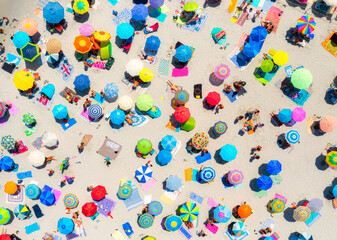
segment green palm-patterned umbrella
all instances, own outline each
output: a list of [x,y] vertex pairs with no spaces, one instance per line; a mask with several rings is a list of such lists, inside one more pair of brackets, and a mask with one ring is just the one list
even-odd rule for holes
[[187,222],[191,222],[197,219],[197,218],[199,214],[199,209],[195,203],[187,202],[180,208],[180,216],[182,220]]
[[30,124],[34,122],[35,120],[34,116],[32,114],[28,113],[26,114],[24,114],[23,117],[23,122],[26,124]]
[[10,135],[2,137],[1,143],[1,147],[2,146],[7,150],[12,150],[15,146],[15,142],[14,138]]
[[8,209],[2,207],[1,209],[0,207],[0,225],[2,225],[8,223],[8,222],[10,219],[11,218],[10,213]]

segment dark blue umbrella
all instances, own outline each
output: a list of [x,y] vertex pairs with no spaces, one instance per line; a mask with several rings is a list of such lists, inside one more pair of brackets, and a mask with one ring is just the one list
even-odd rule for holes
[[77,89],[81,91],[85,90],[85,89],[89,88],[90,82],[89,77],[87,75],[81,74],[82,75],[78,75],[75,79],[73,83],[75,87],[75,89]]
[[64,18],[64,8],[57,2],[49,2],[43,9],[43,17],[48,23],[52,23],[56,24],[61,22]]
[[6,171],[10,171],[14,169],[15,165],[14,161],[9,156],[5,156],[1,158],[0,163],[0,169]]
[[161,150],[156,157],[158,164],[160,164],[162,166],[167,165],[172,159],[172,155],[170,151],[163,149],[165,150]]
[[41,203],[47,206],[51,206],[55,201],[55,197],[53,193],[49,191],[42,191],[42,192],[39,198]]
[[160,39],[156,36],[149,36],[151,37],[147,38],[145,45],[145,49],[146,48],[151,51],[157,51],[159,48],[161,43]]
[[253,28],[251,34],[249,36],[249,41],[254,41],[259,42],[264,41],[268,34],[267,30],[265,30],[267,29],[261,26],[256,26],[258,27]]
[[73,231],[74,227],[75,226],[73,221],[72,219],[63,217],[64,218],[59,219],[57,226],[58,231],[62,234],[66,235],[71,233]]
[[262,176],[258,178],[256,183],[258,188],[261,190],[267,190],[271,188],[273,184],[273,183],[272,179],[268,176],[262,175],[264,176]]
[[25,46],[20,49],[21,55],[25,60],[32,62],[40,55],[38,46],[34,44],[30,43],[27,43]]
[[111,112],[110,116],[110,120],[113,124],[120,125],[125,121],[126,116],[124,112],[121,110],[117,109],[112,112]]
[[260,50],[259,45],[253,42],[250,42],[246,44],[243,48],[242,53],[246,59],[251,59],[255,57],[259,52]]
[[131,12],[132,14],[132,18],[136,21],[144,21],[148,15],[148,9],[145,5],[141,4],[137,4],[132,8]]
[[180,46],[176,49],[176,51],[175,56],[178,61],[181,62],[186,62],[190,60],[192,56],[192,52],[193,53],[190,47],[186,45],[182,45]]
[[282,168],[282,164],[279,161],[275,160],[271,160],[267,165],[267,172],[271,175],[276,175],[281,172]]

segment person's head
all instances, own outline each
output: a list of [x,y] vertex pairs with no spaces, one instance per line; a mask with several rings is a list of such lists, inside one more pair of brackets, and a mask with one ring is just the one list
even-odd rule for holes
[[258,155],[257,154],[256,159],[260,159],[260,156]]
[[86,98],[86,101],[88,101],[88,98]]

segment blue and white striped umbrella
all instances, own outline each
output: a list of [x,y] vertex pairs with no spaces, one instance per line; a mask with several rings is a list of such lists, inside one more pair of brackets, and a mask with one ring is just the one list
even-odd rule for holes
[[175,137],[171,135],[166,135],[161,141],[161,145],[163,148],[163,149],[171,151],[176,147],[177,143],[177,141]]
[[152,176],[153,171],[148,167],[146,166],[142,166],[136,170],[136,172],[135,176],[139,182],[147,182]]
[[288,131],[286,135],[286,140],[289,142],[287,143],[293,144],[297,144],[295,143],[299,142],[300,138],[300,133],[299,135],[298,131],[294,130],[289,130],[291,131]]
[[168,189],[170,191],[175,191],[179,189],[182,185],[182,180],[177,176],[170,175],[166,180],[166,189]]
[[102,116],[103,112],[103,111],[102,107],[98,104],[95,104],[91,105],[88,109],[88,115],[92,118],[97,119]]
[[104,91],[105,95],[109,98],[112,98],[117,97],[119,90],[118,86],[114,83],[109,83],[105,86]]
[[216,174],[214,169],[210,167],[207,167],[203,169],[200,174],[200,178],[205,182],[209,182],[213,180],[215,178]]

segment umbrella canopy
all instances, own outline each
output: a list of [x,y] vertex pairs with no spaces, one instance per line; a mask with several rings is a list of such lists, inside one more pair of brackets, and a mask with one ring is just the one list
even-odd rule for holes
[[283,123],[287,123],[291,121],[292,117],[292,111],[289,109],[283,109],[279,112],[278,117],[278,119]]
[[57,2],[48,2],[48,3],[43,9],[43,18],[49,23],[56,24],[61,22],[64,18],[64,8]]
[[101,117],[103,113],[103,111],[102,107],[98,104],[92,104],[88,109],[88,115],[92,118],[97,119]]
[[190,3],[186,3],[183,8],[184,11],[189,12],[197,10],[199,6],[198,5],[197,3],[193,2],[188,2]]
[[217,78],[223,80],[227,78],[230,74],[230,69],[227,65],[223,64],[220,64],[216,66],[214,73]]
[[85,90],[85,89],[89,88],[90,84],[90,81],[88,76],[83,74],[77,76],[76,77],[73,83],[75,87],[75,89],[77,89],[81,91]]
[[238,215],[242,218],[244,219],[249,217],[252,213],[252,209],[249,205],[245,204],[241,205],[238,209]]
[[292,114],[292,119],[296,122],[302,122],[306,117],[306,113],[304,109],[300,107],[295,107],[297,108],[293,109]]
[[156,216],[162,213],[163,208],[162,204],[158,201],[153,201],[149,203],[148,208],[149,213],[155,216]]
[[272,179],[268,176],[262,175],[264,176],[262,176],[258,178],[256,183],[257,187],[261,190],[267,190],[271,188],[273,184],[273,183]]
[[205,182],[209,182],[213,180],[215,178],[216,174],[214,169],[210,167],[207,167],[203,168],[200,174],[200,176],[201,180]]
[[132,108],[133,102],[130,96],[125,95],[120,98],[119,99],[118,104],[120,109],[126,111],[130,110]]
[[96,31],[94,34],[94,38],[98,41],[100,42],[109,41],[110,37],[111,38],[110,34],[104,31]]
[[[156,240],[156,238],[151,236],[147,236],[144,238],[141,239],[143,240]],[[151,3],[151,0],[150,1]]]
[[251,32],[249,37],[250,39],[251,40],[255,42],[260,42],[265,40],[268,34],[268,32],[265,27],[260,26],[256,26],[258,27],[253,28]]
[[25,72],[27,71],[20,70],[20,71],[15,73],[13,81],[17,89],[24,91],[25,91],[33,87],[34,82],[34,78],[32,76],[30,72]]
[[298,240],[313,240],[313,237],[311,233],[307,232],[303,232],[303,234],[302,232],[298,238]]
[[296,27],[297,27],[299,32],[305,35],[307,34],[311,34],[315,29],[316,23],[312,17],[308,15],[305,15],[298,19],[297,22]]
[[247,228],[244,224],[244,222],[236,222],[233,224],[232,231],[235,236],[241,236],[245,234],[247,232]]
[[187,103],[189,99],[189,95],[187,91],[185,90],[178,90],[175,94],[175,98],[174,98],[177,103],[177,104],[182,105],[186,104]]
[[319,126],[322,131],[325,132],[332,132],[337,126],[337,119],[333,116],[328,116],[324,117],[319,123]]
[[157,9],[161,7],[164,3],[164,0],[150,0],[150,4],[153,8]]
[[142,94],[137,97],[136,105],[137,107],[140,111],[148,111],[153,107],[154,103],[154,102],[151,96],[147,94]]
[[146,166],[143,166],[139,167],[136,171],[135,175],[136,179],[140,182],[143,182],[144,183],[148,181],[152,176],[153,171],[149,168],[151,167]]
[[38,23],[33,19],[25,19],[21,22],[20,27],[20,31],[26,32],[29,36],[33,36],[36,32],[37,34],[38,28]]
[[196,123],[193,117],[190,117],[188,121],[183,123],[181,126],[181,130],[188,131],[190,131],[194,129],[196,124]]
[[228,162],[234,160],[236,157],[238,152],[235,146],[230,144],[228,144],[224,145],[221,149],[219,155],[220,153],[220,156],[223,160]]
[[180,62],[186,62],[190,60],[192,56],[193,53],[190,47],[186,45],[180,45],[176,50],[175,54],[175,58]]
[[6,234],[2,234],[1,236],[0,234],[0,240],[12,240],[10,236]]
[[109,83],[105,86],[104,90],[105,96],[107,96],[109,98],[114,98],[118,96],[119,89],[117,85],[118,84],[113,83]]
[[51,64],[53,65],[54,64],[59,60],[59,54],[51,54],[47,53],[46,56],[46,61]]
[[132,59],[127,63],[126,68],[126,72],[131,76],[138,76],[140,72],[143,68],[143,63],[138,59]]
[[136,4],[131,10],[132,15],[132,19],[134,19],[136,21],[144,21],[148,15],[148,9],[145,5],[141,4]]
[[175,215],[169,215],[171,216],[167,217],[164,223],[165,228],[169,231],[173,231],[172,232],[179,230],[182,227],[183,223],[182,219],[179,216]]
[[309,219],[311,215],[311,209],[310,211],[309,207],[305,206],[299,206],[301,207],[297,207],[294,211],[294,212],[293,216],[296,221],[303,222]]
[[29,61],[29,62],[33,62],[39,55],[40,57],[39,48],[37,45],[31,43],[27,43],[25,46],[20,49],[20,52],[23,59]]
[[6,102],[0,102],[0,118],[4,117],[5,114],[7,110],[5,103]]
[[63,217],[64,218],[59,219],[58,221],[57,228],[60,233],[66,235],[70,234],[73,230],[75,226],[75,225],[72,219]]
[[1,144],[1,146],[5,148],[5,149],[9,151],[10,150],[12,150],[15,146],[15,142],[14,138],[10,135],[2,137]]
[[124,184],[121,186],[120,187],[118,191],[118,197],[122,199],[126,199],[130,197],[132,195],[133,189],[131,188],[132,187],[126,184]]
[[23,123],[27,124],[31,124],[35,122],[35,119],[33,115],[29,113],[25,114],[23,116]]
[[225,206],[220,206],[220,205],[215,208],[213,213],[214,215],[215,220],[220,223],[224,223],[228,222],[231,218],[231,211]]
[[139,78],[144,82],[151,82],[151,80],[152,80],[154,76],[152,71],[151,70],[147,68],[143,68],[139,73]]
[[295,88],[300,89],[305,89],[309,87],[312,83],[313,78],[311,72],[308,70],[304,68],[301,68],[294,71],[294,72],[291,76],[291,82]]
[[3,225],[8,223],[11,218],[11,217],[10,213],[8,209],[2,207],[1,209],[0,207],[0,225]]
[[152,149],[152,144],[150,140],[144,139],[142,139],[138,141],[137,146],[137,151],[140,153],[145,155],[149,153]]
[[46,132],[48,133],[43,134],[42,141],[43,145],[45,145],[47,147],[53,147],[57,145],[58,143],[58,139],[56,134],[51,132]]
[[182,181],[178,176],[174,175],[170,175],[166,180],[166,189],[170,190],[171,191],[175,191],[179,189],[182,185]]
[[250,59],[254,58],[259,52],[259,46],[258,44],[253,42],[250,42],[246,44],[243,48],[242,53],[245,58]]
[[66,196],[65,194],[63,201],[66,208],[72,209],[77,207],[79,203],[79,201],[76,195],[72,194],[67,194]]
[[59,104],[55,106],[54,107],[52,111],[53,114],[56,119],[63,119],[67,117],[68,115],[68,110],[66,106],[62,104]]
[[243,179],[243,175],[241,171],[237,170],[232,170],[234,171],[230,171],[230,173],[229,173],[227,178],[230,183],[234,185],[238,185],[242,183]]
[[311,200],[310,200],[307,206],[311,211],[313,213],[319,212],[322,209],[323,205],[323,201],[321,199],[315,198]]
[[300,133],[299,135],[298,131],[294,130],[291,130],[287,132],[286,136],[286,140],[287,140],[289,144],[297,144],[295,143],[299,142],[300,138]]
[[4,192],[11,195],[16,193],[18,189],[18,187],[16,183],[12,181],[8,181],[4,186]]
[[46,49],[48,53],[49,52],[51,54],[58,54],[62,49],[62,44],[60,40],[54,38],[49,40],[48,41],[46,45]]
[[[337,151],[333,151],[329,152],[326,156],[326,161],[329,166],[333,168],[337,168]],[[336,190],[336,198],[337,196],[337,188]]]
[[37,167],[42,166],[45,162],[45,155],[41,152],[39,150],[35,150],[35,151],[30,152],[27,158],[32,164],[33,166]]
[[267,59],[263,60],[261,65],[260,67],[263,72],[269,72],[273,70],[274,64],[272,60],[270,59]]
[[186,203],[182,205],[182,206],[179,210],[180,214],[180,218],[184,221],[187,222],[191,222],[195,220],[196,220],[199,214],[199,208],[196,203],[186,202]]
[[289,58],[288,54],[286,52],[282,51],[278,51],[274,54],[273,59],[274,63],[280,66],[284,65],[288,62]]
[[92,42],[91,42],[90,38],[80,35],[76,37],[75,36],[74,42],[73,44],[76,51],[80,53],[86,53],[90,51],[92,46]]
[[50,99],[52,98],[55,92],[55,86],[52,84],[48,84],[44,86],[41,91],[41,95],[43,93],[45,95]]
[[214,91],[215,92],[209,92],[206,98],[207,103],[212,106],[214,106],[218,105],[221,100],[220,94],[219,93]]
[[90,37],[94,32],[95,30],[93,26],[89,24],[83,24],[79,29],[80,34],[86,37]]
[[153,216],[152,215],[148,213],[145,213],[140,216],[139,215],[138,222],[139,226],[143,228],[148,228],[152,226],[154,222]]
[[165,150],[161,150],[156,157],[156,159],[159,165],[163,166],[168,164],[172,159],[172,155],[170,151],[163,149]]
[[[335,185],[332,191],[334,197],[337,198],[337,185]],[[337,154],[337,153],[336,152],[336,154]],[[337,157],[337,156],[336,155],[336,157]]]
[[224,134],[227,130],[227,126],[225,122],[220,121],[216,123],[215,123],[213,127],[213,131],[217,134],[220,135]]
[[122,39],[127,39],[131,38],[134,34],[135,29],[134,29],[130,23],[123,22],[125,23],[120,23],[117,27],[116,33],[119,38]]
[[22,31],[18,31],[20,32],[15,33],[13,37],[13,43],[16,48],[21,48],[25,46],[26,44],[30,42],[30,40],[29,36],[26,32]]
[[25,189],[25,193],[28,198],[31,199],[38,199],[41,193],[41,191],[39,187],[37,185],[33,184],[29,184]]
[[145,44],[145,48],[146,48],[151,51],[158,51],[158,50],[160,46],[161,42],[159,38],[160,37],[155,36],[151,35],[153,36],[148,37]]
[[85,203],[82,207],[82,211],[83,215],[87,217],[91,217],[95,215],[97,212],[97,205],[93,202],[87,202],[89,203]]
[[173,115],[174,115],[175,119],[180,123],[184,123],[185,122],[189,119],[191,115],[189,109],[189,108],[182,106],[181,106],[177,108],[176,109]]
[[75,12],[79,14],[86,14],[84,13],[88,12],[89,6],[89,4],[87,0],[75,0],[73,6],[74,13]]
[[14,215],[19,219],[25,219],[29,217],[27,216],[29,216],[31,212],[27,206],[25,205],[20,204],[18,205],[14,208]]
[[206,137],[205,133],[201,132],[202,133],[197,133],[193,136],[192,141],[192,145],[195,149],[200,150],[202,150],[206,148],[208,144],[209,140],[207,136]]
[[41,203],[47,206],[51,206],[53,203],[54,205],[54,203],[56,199],[55,200],[55,195],[50,191],[42,191],[39,197]]
[[272,175],[276,175],[280,173],[282,169],[282,165],[279,161],[275,160],[271,160],[267,165],[266,169],[269,174]]
[[6,171],[10,171],[14,169],[15,165],[14,161],[13,160],[13,159],[8,156],[3,156],[0,161],[0,169]]
[[92,189],[91,194],[93,200],[99,201],[105,198],[107,192],[106,191],[105,187],[100,185],[97,186]]
[[285,202],[283,200],[279,199],[274,199],[271,203],[270,205],[272,212],[277,213],[281,213],[285,208]]
[[125,113],[121,110],[117,109],[113,111],[110,115],[110,120],[113,124],[120,125],[124,123],[126,117]]
[[166,150],[172,151],[176,146],[177,145],[177,141],[175,137],[171,135],[167,135],[164,137],[163,138],[160,143],[162,148]]

